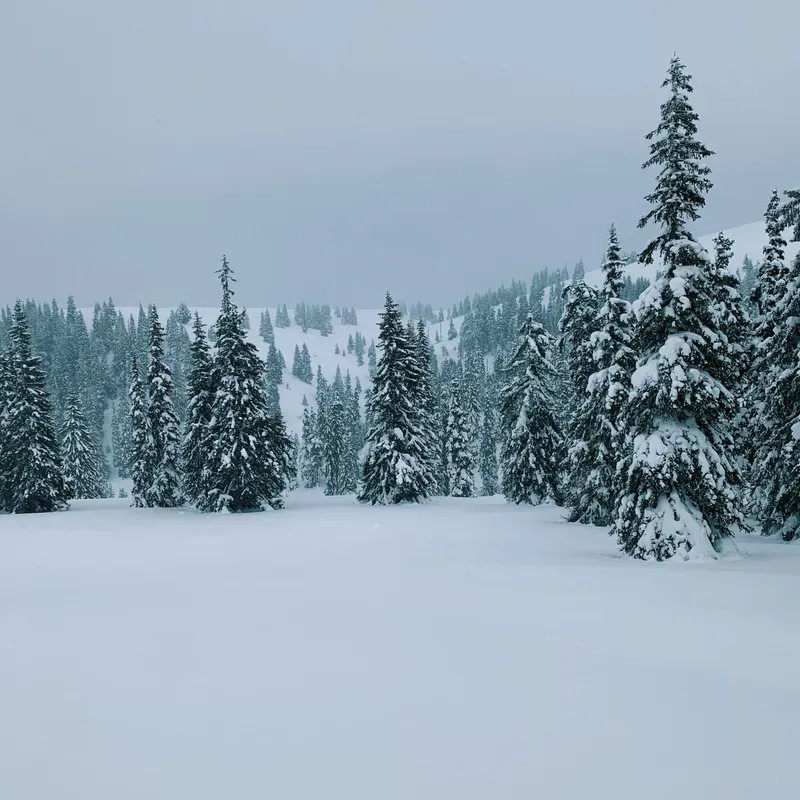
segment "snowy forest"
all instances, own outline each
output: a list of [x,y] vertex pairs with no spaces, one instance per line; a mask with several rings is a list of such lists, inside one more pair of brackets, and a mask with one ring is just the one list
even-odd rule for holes
[[[584,266],[536,272],[529,284],[519,280],[438,310],[422,302],[406,305],[386,295],[377,333],[360,326],[357,310],[300,302],[249,318],[227,257],[217,271],[221,295],[218,317],[207,320],[184,304],[162,317],[154,304],[126,317],[111,299],[95,305],[90,322],[70,297],[65,305],[19,300],[0,314],[0,509],[16,514],[65,510],[71,499],[111,497],[113,478],[129,481],[133,507],[193,507],[200,512],[280,510],[291,489],[321,487],[327,495],[353,494],[359,502],[372,505],[501,494],[511,503],[563,505],[570,521],[606,527],[624,553],[640,560],[713,557],[732,551],[735,534],[753,529],[789,541],[800,538],[800,327],[800,257],[786,258],[787,240],[800,241],[800,190],[774,191],[765,201],[766,247],[734,265],[732,240],[719,233],[711,253],[700,244],[695,230],[711,186],[710,149],[701,142],[690,77],[679,58],[673,58],[663,85],[666,95],[644,165],[654,180],[639,227],[654,233],[640,253],[624,251],[613,223],[609,228],[600,287],[587,283]],[[353,329],[336,348],[368,368],[368,382],[339,367],[326,375],[304,342],[285,354],[275,345],[275,329],[294,327],[330,339],[335,324]],[[279,394],[288,373],[308,387],[300,417],[289,425]],[[649,265],[650,277],[633,280],[626,272],[632,263]],[[255,323],[267,353],[264,359],[251,339]]]

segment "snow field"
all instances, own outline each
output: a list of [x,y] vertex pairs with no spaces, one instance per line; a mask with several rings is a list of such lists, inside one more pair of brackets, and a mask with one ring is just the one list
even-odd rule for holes
[[800,658],[800,640],[795,598],[800,587],[800,548],[750,536],[739,541],[748,557],[709,563],[655,565],[621,558],[604,530],[565,523],[560,509],[510,507],[499,498],[439,501],[416,507],[358,508],[352,499],[293,492],[286,511],[247,515],[199,515],[187,510],[131,510],[125,500],[75,502],[70,513],[0,518],[0,797],[16,800],[132,800],[306,798],[436,798],[787,798],[800,795],[796,748],[800,703],[795,666]]

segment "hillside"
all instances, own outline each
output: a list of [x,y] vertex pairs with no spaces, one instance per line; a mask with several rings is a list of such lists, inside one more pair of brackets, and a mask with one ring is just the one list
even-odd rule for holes
[[[754,222],[724,230],[723,233],[734,242],[731,265],[739,270],[746,255],[755,263],[761,259],[763,247],[768,243],[763,219]],[[657,269],[652,265],[637,264],[628,266],[628,274],[635,280],[641,277],[653,277]],[[598,268],[586,273],[586,281],[593,285],[600,285],[602,281],[602,270]],[[713,240],[719,232],[716,232],[700,237],[700,241],[709,251],[713,253]],[[793,258],[800,249],[800,243],[789,242],[786,251],[787,261]],[[783,235],[788,238],[788,229]]]
[[[358,330],[369,344],[374,338],[377,342],[380,311],[375,309],[357,309],[358,325],[342,324],[338,318],[333,317],[333,333],[324,338],[319,331],[310,329],[306,332],[293,322],[294,309],[290,307],[289,312],[292,323],[289,328],[274,328],[275,346],[283,355],[287,365],[283,384],[280,388],[281,407],[289,431],[300,435],[302,427],[302,402],[305,395],[310,406],[315,406],[315,383],[307,384],[290,374],[295,346],[301,347],[305,343],[309,349],[314,376],[319,365],[326,379],[332,379],[338,366],[344,375],[349,371],[353,382],[358,378],[365,389],[370,383],[368,363],[359,366],[355,354],[347,354],[348,338]],[[269,347],[258,334],[258,321],[264,307],[247,307],[251,325],[248,338],[257,347],[262,358],[266,359]],[[215,324],[219,309],[211,307],[190,307],[191,313],[198,312],[206,325]],[[445,337],[448,323],[428,325],[429,337],[434,340],[436,331],[440,329],[440,336]],[[118,307],[119,311],[127,318],[138,314],[138,307]],[[450,352],[454,353],[458,343],[457,339],[446,343]],[[173,309],[158,309],[163,321]],[[82,309],[84,316],[91,320],[92,309]],[[277,308],[269,308],[270,315],[274,323]],[[459,318],[454,320],[457,330],[462,322]],[[335,352],[337,344],[342,354]]]

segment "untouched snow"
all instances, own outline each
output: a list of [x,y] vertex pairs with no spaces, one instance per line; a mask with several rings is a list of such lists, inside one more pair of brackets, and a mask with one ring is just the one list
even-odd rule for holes
[[532,798],[786,798],[800,795],[796,748],[800,703],[796,672],[800,657],[800,548],[754,537],[739,541],[746,558],[712,563],[653,565],[621,559],[604,530],[564,523],[557,507],[519,508],[493,499],[441,501],[420,507],[356,508],[353,500],[297,491],[283,513],[201,516],[189,511],[131,510],[124,500],[76,502],[69,513],[0,518],[0,797],[16,800],[121,800],[346,798],[350,800]]

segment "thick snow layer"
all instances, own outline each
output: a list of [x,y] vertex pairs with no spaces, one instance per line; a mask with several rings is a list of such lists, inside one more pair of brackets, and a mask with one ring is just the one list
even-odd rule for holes
[[749,537],[739,543],[747,558],[709,563],[655,565],[621,559],[604,530],[563,523],[557,507],[519,508],[494,499],[446,500],[419,507],[355,507],[352,499],[297,492],[284,513],[202,516],[184,510],[131,510],[124,501],[81,501],[64,514],[0,518],[0,797],[16,800],[177,800],[343,798],[354,800],[557,798],[786,798],[800,796],[796,748],[800,703],[795,666],[800,662],[800,622],[795,601],[800,583],[800,547]]

